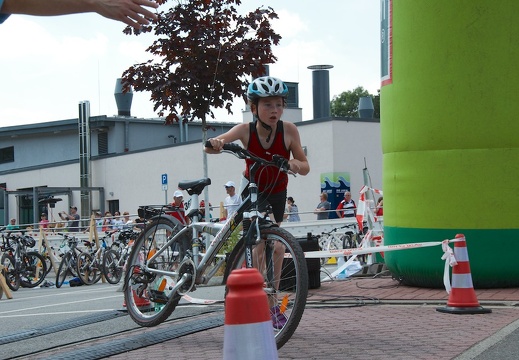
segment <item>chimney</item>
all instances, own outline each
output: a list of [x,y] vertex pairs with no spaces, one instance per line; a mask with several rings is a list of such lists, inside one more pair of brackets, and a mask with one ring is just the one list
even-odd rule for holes
[[360,118],[373,118],[374,112],[374,107],[373,102],[371,96],[367,96],[365,97],[360,97],[359,100],[358,109],[358,113]]
[[329,80],[329,73],[328,69],[334,68],[332,65],[313,65],[308,67],[308,69],[312,70],[313,96],[313,115],[314,119],[330,117],[330,103]]
[[133,94],[131,87],[129,92],[123,94],[122,78],[117,78],[116,82],[114,94],[118,110],[118,116],[131,116],[130,112]]

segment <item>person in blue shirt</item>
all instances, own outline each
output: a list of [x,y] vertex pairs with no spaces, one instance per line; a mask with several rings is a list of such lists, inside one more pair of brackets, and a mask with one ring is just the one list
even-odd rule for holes
[[43,0],[0,0],[0,24],[4,22],[11,14],[20,14],[40,16],[53,16],[80,13],[95,12],[107,18],[120,21],[138,30],[143,25],[149,24],[150,20],[156,20],[158,16],[146,8],[156,9],[159,5],[155,2],[150,0]]

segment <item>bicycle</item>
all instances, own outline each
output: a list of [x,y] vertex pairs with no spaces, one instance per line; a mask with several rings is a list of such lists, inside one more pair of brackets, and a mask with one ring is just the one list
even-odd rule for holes
[[[328,232],[323,232],[319,238],[319,245],[322,251],[349,249],[358,248],[361,243],[363,236],[362,232],[359,232],[357,223],[347,224],[333,229]],[[321,258],[321,263],[322,265],[326,264],[329,258]],[[365,255],[360,255],[359,257],[363,262]],[[341,229],[347,229],[343,232],[340,232]],[[349,256],[344,259],[347,260]]]
[[[46,276],[54,269],[57,274],[58,267],[59,269],[59,264],[63,255],[60,251],[56,252],[56,249],[51,245],[49,250],[47,247],[47,242],[43,241],[40,249],[40,253],[45,260],[47,270],[46,271]],[[64,243],[61,244],[60,249],[66,244]],[[56,266],[56,268],[53,267]]]
[[[136,240],[128,261],[123,288],[126,306],[130,317],[139,325],[148,327],[158,325],[167,319],[175,309],[183,295],[196,290],[198,285],[207,284],[214,271],[209,267],[213,266],[219,250],[226,244],[234,230],[242,223],[243,229],[241,238],[232,250],[227,259],[223,279],[224,284],[232,270],[244,267],[251,268],[255,265],[263,276],[265,281],[264,289],[269,301],[269,306],[275,309],[273,324],[277,347],[279,348],[288,341],[299,324],[305,308],[308,291],[308,271],[303,251],[294,236],[268,219],[268,208],[266,213],[258,207],[258,196],[257,185],[251,181],[249,185],[249,194],[231,218],[226,223],[198,222],[199,195],[212,182],[208,177],[196,180],[179,182],[178,187],[191,195],[191,207],[188,215],[191,220],[189,224],[183,225],[176,218],[164,214],[167,205],[156,211],[149,207],[139,209],[152,215],[150,222]],[[249,159],[253,161],[250,171],[252,180],[259,166],[275,166],[281,171],[288,172],[288,161],[280,157],[276,157],[269,161],[256,157],[248,151],[235,144],[226,144],[223,148],[224,152],[230,153],[241,159]],[[201,232],[215,236],[204,253],[200,253],[199,248],[202,243]],[[138,306],[144,301],[152,303],[151,309]],[[278,318],[283,317],[286,323]]]
[[120,233],[118,239],[114,241],[111,248],[106,251],[103,257],[103,266],[102,266],[104,278],[111,284],[118,284],[122,277],[126,262],[134,242],[139,233],[132,230],[125,230]]
[[77,246],[79,241],[76,237],[72,236],[62,233],[58,233],[58,235],[63,236],[69,248],[65,253],[60,263],[56,277],[56,287],[59,288],[62,286],[68,274],[70,274],[74,277],[78,277],[79,273],[78,266],[78,257],[82,252]]
[[[37,286],[43,282],[47,273],[45,260],[42,255],[34,251],[27,251],[27,248],[33,248],[36,244],[35,240],[31,236],[18,234],[7,233],[7,235],[2,232],[2,243],[1,250],[4,252],[0,260],[4,267],[3,272],[8,287],[13,291],[17,291],[20,287],[33,288]],[[0,231],[5,231],[3,227]]]
[[85,245],[89,251],[82,252],[78,257],[78,275],[82,282],[87,285],[91,285],[98,282],[104,274],[103,264],[105,252],[107,251],[107,246],[106,239],[110,237],[119,230],[113,231],[105,231],[105,235],[99,240],[101,244],[98,249],[94,252],[94,243],[85,240]]

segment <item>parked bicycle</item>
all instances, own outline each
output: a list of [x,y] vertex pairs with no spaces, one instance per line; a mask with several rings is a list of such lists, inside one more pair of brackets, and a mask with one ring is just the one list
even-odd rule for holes
[[[321,250],[324,251],[348,249],[358,248],[362,241],[364,234],[359,231],[358,224],[355,222],[334,228],[327,232],[322,232],[319,238],[319,245]],[[321,258],[321,263],[322,265],[326,264],[329,258]],[[360,261],[364,261],[365,254],[359,256]]]
[[134,242],[140,233],[132,230],[125,230],[120,233],[117,239],[113,243],[111,248],[106,251],[103,257],[103,265],[102,267],[105,278],[110,284],[117,284],[121,280],[126,262],[128,258]]
[[78,257],[83,251],[78,248],[78,244],[79,240],[75,237],[64,233],[58,233],[58,235],[63,236],[67,243],[69,249],[64,254],[59,266],[58,271],[56,278],[56,287],[59,288],[62,286],[66,279],[69,274],[74,277],[78,277],[79,272],[78,269]]
[[[45,260],[47,270],[46,275],[48,275],[54,268],[56,275],[63,255],[64,254],[58,251],[52,246],[48,249],[45,241],[43,241],[41,246],[40,253]],[[60,249],[65,245],[64,241]]]
[[[124,286],[125,301],[130,317],[141,326],[155,326],[166,320],[175,309],[182,295],[195,291],[198,285],[207,284],[211,275],[211,268],[219,251],[229,239],[234,230],[242,223],[243,229],[241,238],[232,250],[227,260],[224,276],[224,283],[233,269],[256,267],[264,277],[264,288],[270,306],[276,309],[276,320],[273,325],[277,347],[281,347],[290,338],[300,322],[305,307],[308,290],[308,274],[304,253],[295,237],[269,220],[268,209],[259,209],[257,199],[257,184],[250,182],[249,187],[249,194],[232,217],[226,223],[198,222],[199,195],[212,182],[208,177],[196,180],[179,182],[179,188],[188,192],[192,200],[188,216],[192,219],[188,225],[181,224],[176,218],[163,214],[165,207],[152,217],[151,221],[137,239],[129,257]],[[259,158],[237,145],[232,143],[224,145],[224,152],[232,153],[239,158],[253,161],[250,171],[250,178],[255,179],[255,173],[259,166],[273,166],[284,172],[288,172],[288,161],[280,157],[270,161]],[[199,253],[199,246],[202,241],[200,233],[207,233],[214,236],[204,254]],[[138,306],[144,301],[150,301],[154,306],[149,310]],[[150,208],[140,209],[146,211]]]
[[95,250],[95,242],[85,241],[85,245],[88,251],[83,251],[78,257],[78,275],[82,282],[87,285],[91,285],[98,282],[104,274],[103,263],[105,254],[107,250],[107,239],[111,238],[118,230],[105,231],[105,235],[99,240],[100,246]]
[[1,250],[3,253],[0,262],[4,266],[3,273],[9,288],[14,291],[18,290],[20,286],[28,288],[32,288],[37,286],[42,283],[47,273],[45,259],[38,252],[32,251],[27,251],[28,248],[32,248],[36,245],[35,239],[28,235],[18,234],[14,234],[10,232],[3,233],[6,228],[1,228],[0,232],[2,232],[2,240]]

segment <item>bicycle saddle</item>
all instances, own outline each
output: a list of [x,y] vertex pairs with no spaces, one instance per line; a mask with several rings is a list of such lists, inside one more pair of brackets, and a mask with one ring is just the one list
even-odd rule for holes
[[194,180],[190,180],[180,181],[178,185],[179,189],[187,191],[189,195],[191,195],[195,194],[200,195],[206,186],[211,184],[211,179],[209,178],[200,178],[202,179]]

